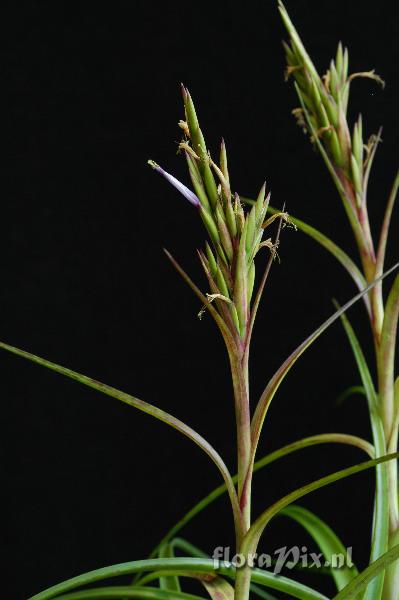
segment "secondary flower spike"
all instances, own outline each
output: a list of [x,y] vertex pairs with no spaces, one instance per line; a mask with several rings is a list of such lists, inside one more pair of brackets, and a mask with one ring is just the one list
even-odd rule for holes
[[200,202],[197,196],[188,188],[173,176],[168,173],[152,160],[149,160],[148,163],[152,168],[163,176],[193,205],[200,208]]

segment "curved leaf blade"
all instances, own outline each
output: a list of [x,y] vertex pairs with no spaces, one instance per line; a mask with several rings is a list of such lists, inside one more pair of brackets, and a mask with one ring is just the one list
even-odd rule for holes
[[387,406],[388,415],[386,420],[393,421],[394,417],[394,390],[396,344],[399,313],[399,275],[397,275],[394,281],[386,302],[380,344],[380,349],[378,353],[379,371],[382,376],[380,382],[380,393],[384,395]]
[[[159,584],[161,589],[164,590],[176,591],[180,592],[181,590],[179,579],[177,576],[161,576],[159,579]],[[166,543],[161,546],[159,550],[159,558],[174,558],[174,551],[172,543]]]
[[[271,402],[280,385],[292,367],[298,359],[325,330],[331,325],[356,302],[361,298],[383,278],[387,276],[399,266],[398,262],[380,278],[374,281],[361,292],[355,296],[331,316],[297,347],[285,361],[273,376],[262,393],[253,416],[251,426],[252,450],[252,464],[253,464],[264,420]],[[251,476],[251,467],[248,471],[247,478],[249,480]]]
[[174,428],[196,444],[210,457],[219,470],[227,487],[233,510],[236,533],[239,534],[241,530],[241,515],[236,492],[229,470],[220,456],[207,440],[186,424],[168,413],[148,403],[133,396],[89,377],[30,353],[2,342],[0,342],[0,348],[58,373],[109,396],[152,416]]
[[385,259],[386,248],[390,224],[393,210],[399,188],[399,171],[398,169],[388,198],[379,240],[376,261],[376,276],[380,275],[383,271]]
[[[331,254],[345,269],[351,277],[360,292],[365,288],[367,284],[364,276],[356,264],[345,251],[341,249],[338,245],[325,235],[315,228],[301,220],[290,215],[290,219],[296,227],[314,240]],[[367,295],[363,297],[368,313],[371,314],[371,311],[369,298]],[[274,207],[269,207],[270,212],[274,213],[279,212]]]
[[357,386],[351,386],[342,392],[339,396],[336,401],[336,405],[339,406],[343,404],[348,398],[353,396],[356,395],[361,395],[366,396],[366,393],[364,388],[365,387],[356,385]]
[[[190,556],[201,558],[210,558],[207,554],[186,540],[182,538],[174,538],[171,542],[172,546],[180,549],[185,552]],[[263,591],[260,587],[252,583],[250,587],[251,592],[264,600],[277,600],[276,598],[267,592]]]
[[76,592],[68,593],[58,597],[57,600],[120,600],[124,598],[128,599],[145,600],[205,600],[203,597],[187,593],[169,590],[162,590],[158,588],[144,587],[139,587],[135,588],[122,586],[115,586],[111,587],[95,588]]
[[297,489],[285,496],[268,508],[254,521],[243,540],[241,551],[245,556],[255,552],[259,540],[264,530],[271,520],[277,515],[279,511],[312,492],[345,478],[373,467],[387,461],[399,458],[399,453],[393,453],[385,456],[361,463],[348,468],[343,469],[321,478]]
[[[299,450],[316,445],[329,443],[346,444],[356,447],[367,453],[372,458],[374,458],[374,450],[373,446],[361,438],[347,434],[333,433],[329,434],[321,434],[301,439],[272,452],[255,462],[253,470],[254,473],[277,460]],[[201,500],[180,519],[166,534],[162,539],[160,544],[170,541],[179,531],[213,502],[227,491],[226,486],[223,484],[216,488]],[[159,547],[159,543],[151,553],[149,558],[154,558],[157,554]],[[233,482],[237,483],[237,474],[233,478]]]
[[[341,319],[355,358],[367,399],[374,445],[377,457],[383,456],[386,452],[386,443],[383,425],[378,408],[378,398],[368,366],[356,335],[346,315],[342,315]],[[389,535],[389,508],[388,491],[389,483],[386,463],[376,467],[376,487],[375,506],[370,558],[370,563],[372,563],[387,551]],[[382,573],[373,579],[368,588],[363,600],[375,600],[381,597],[385,575]]]
[[[184,558],[176,558],[174,559],[154,559],[117,564],[85,573],[56,585],[31,597],[29,600],[50,600],[85,585],[112,578],[142,572],[156,571],[183,576],[198,576],[202,574],[206,576],[223,575],[235,579],[237,570],[231,565],[222,565],[215,571],[214,561],[210,559]],[[251,573],[252,582],[284,593],[292,597],[302,600],[329,600],[326,596],[307,586],[293,580],[280,575],[277,576],[265,570],[253,569]],[[165,592],[163,589],[158,592]],[[130,590],[135,589],[130,586]]]
[[[295,521],[303,527],[318,545],[326,560],[331,560],[331,556],[339,554],[346,555],[346,549],[342,542],[330,527],[321,519],[309,510],[297,505],[290,505],[279,512],[277,516],[286,516]],[[355,566],[349,566],[345,564],[341,569],[331,569],[331,574],[336,584],[338,591],[344,588],[358,573]]]
[[374,578],[380,574],[391,564],[399,558],[399,545],[396,545],[392,548],[364,570],[333,598],[333,600],[353,600],[357,598],[359,594],[364,591],[364,590]]

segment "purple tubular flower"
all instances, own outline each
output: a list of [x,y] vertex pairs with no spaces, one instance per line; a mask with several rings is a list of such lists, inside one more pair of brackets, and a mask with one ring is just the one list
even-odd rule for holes
[[178,180],[173,176],[168,173],[161,168],[158,164],[151,160],[149,160],[148,163],[153,169],[159,173],[173,185],[192,205],[196,207],[200,207],[200,202],[198,198],[194,193]]

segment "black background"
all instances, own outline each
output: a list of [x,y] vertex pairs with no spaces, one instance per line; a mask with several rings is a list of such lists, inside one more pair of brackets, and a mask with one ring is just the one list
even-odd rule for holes
[[[244,195],[255,195],[265,178],[272,191],[272,202],[318,227],[355,255],[350,233],[338,196],[320,160],[289,114],[297,103],[291,86],[284,83],[283,30],[274,1],[257,2],[184,3],[124,2],[75,4],[32,2],[9,11],[4,19],[3,92],[8,104],[3,111],[2,139],[6,153],[2,174],[1,263],[1,339],[132,393],[182,418],[207,437],[234,470],[235,450],[233,407],[225,351],[209,316],[198,321],[199,304],[165,258],[161,247],[166,246],[206,290],[196,253],[206,237],[193,208],[145,164],[150,157],[188,183],[184,160],[176,154],[180,133],[176,123],[183,115],[179,86],[181,80],[191,89],[210,150],[216,155],[221,135],[226,139],[233,188]],[[221,481],[217,470],[200,450],[168,427],[124,405],[16,357],[1,352],[3,468],[2,493],[6,507],[1,511],[7,598],[22,599],[54,583],[93,568],[145,557],[165,531],[200,498]],[[384,206],[396,166],[398,121],[396,28],[385,3],[369,3],[287,0],[287,7],[319,69],[324,72],[340,38],[350,46],[351,71],[375,69],[388,82],[384,92],[370,80],[358,80],[352,87],[351,117],[363,112],[366,136],[384,126],[383,142],[376,158],[369,199],[374,232],[378,231]],[[252,354],[253,403],[281,361],[332,312],[331,297],[344,301],[356,293],[353,284],[334,259],[299,232],[284,229],[280,249],[281,264],[275,264],[260,311]],[[268,416],[258,456],[303,436],[334,430],[370,436],[364,399],[355,396],[338,408],[335,400],[347,386],[359,383],[356,369],[340,325],[336,323],[299,362],[280,389]],[[331,523],[353,551],[360,567],[367,561],[372,502],[373,473],[366,473],[309,496],[303,503]],[[363,459],[360,451],[326,446],[297,453],[256,476],[254,513],[303,483]],[[217,545],[233,544],[232,519],[226,499],[221,499],[181,533],[209,553]],[[286,543],[312,545],[298,527],[277,518],[264,538],[262,550],[270,552]],[[359,304],[350,314],[363,342],[370,345],[364,309]],[[332,593],[332,588],[319,576],[313,585]],[[398,257],[393,243],[389,263]]]

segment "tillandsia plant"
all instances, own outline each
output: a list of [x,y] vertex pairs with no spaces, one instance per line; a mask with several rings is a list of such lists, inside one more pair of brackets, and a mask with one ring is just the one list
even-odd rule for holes
[[[284,514],[298,523],[310,534],[326,558],[345,551],[344,545],[330,527],[313,513],[293,503],[311,492],[367,469],[376,467],[377,476],[371,559],[368,567],[360,574],[352,563],[330,571],[337,588],[336,600],[355,598],[397,598],[398,579],[396,565],[399,558],[396,473],[398,414],[393,369],[395,338],[399,307],[399,278],[395,280],[385,307],[382,298],[382,281],[396,266],[383,273],[387,232],[398,182],[398,177],[389,201],[378,250],[374,252],[367,214],[366,189],[377,140],[370,141],[364,157],[361,123],[357,123],[351,137],[346,120],[350,78],[347,74],[347,53],[339,48],[336,62],[323,82],[317,73],[282,5],[281,12],[291,37],[291,46],[287,48],[289,71],[296,79],[302,106],[300,115],[303,123],[325,159],[341,195],[360,249],[364,274],[345,253],[315,230],[288,215],[284,210],[273,210],[269,205],[270,195],[263,184],[256,200],[248,208],[231,186],[225,143],[221,142],[219,164],[212,158],[207,148],[190,93],[183,85],[184,119],[179,123],[183,136],[179,151],[187,163],[192,190],[150,160],[150,166],[162,175],[187,199],[202,222],[209,238],[198,254],[207,282],[207,292],[202,292],[168,251],[168,258],[198,298],[201,316],[206,310],[214,320],[224,340],[230,361],[236,422],[237,474],[233,476],[215,448],[188,425],[166,412],[146,402],[91,378],[4,343],[0,347],[88,386],[157,418],[187,436],[209,456],[221,473],[224,483],[198,503],[166,534],[147,559],[113,565],[72,578],[35,595],[31,600],[85,600],[91,598],[144,598],[158,600],[199,600],[204,597],[182,591],[184,576],[198,580],[212,600],[247,600],[250,596],[270,599],[291,597],[312,600],[326,600],[326,596],[317,590],[278,573],[254,568],[254,557],[264,530],[277,514]],[[256,316],[279,243],[282,226],[291,223],[306,231],[331,251],[343,263],[358,285],[359,293],[339,309],[296,348],[269,380],[256,405],[250,402],[249,354]],[[359,437],[341,433],[326,433],[298,440],[256,461],[258,444],[270,405],[281,383],[296,361],[329,326],[342,318],[357,360],[369,405],[373,434],[373,444]],[[279,458],[306,447],[327,443],[352,445],[365,452],[369,460],[325,476],[291,492],[267,508],[253,520],[251,516],[251,486],[254,473]],[[243,559],[241,564],[217,563],[179,535],[181,528],[226,491],[232,507],[237,555]],[[379,379],[376,391],[356,337],[344,314],[359,298],[365,301],[374,335]],[[125,575],[134,575],[130,585],[103,585]],[[184,553],[185,557],[175,557],[175,550]],[[275,235],[266,236],[272,225]]]
[[[381,138],[381,130],[365,140],[361,114],[352,126],[348,121],[348,106],[352,81],[359,77],[368,77],[384,87],[384,82],[373,70],[350,74],[348,50],[339,43],[336,55],[322,78],[318,73],[282,3],[280,3],[280,11],[291,41],[285,45],[287,63],[286,78],[293,78],[301,106],[293,111],[301,125],[321,154],[339,193],[357,244],[361,265],[361,270],[350,257],[318,231],[298,221],[296,223],[332,253],[346,269],[360,290],[383,273],[390,222],[399,185],[399,170],[396,174],[386,205],[384,218],[377,239],[373,234],[374,227],[369,218],[367,196],[370,173],[377,148]],[[374,345],[377,380],[375,385],[357,338],[347,318],[343,316],[343,323],[355,356],[369,408],[374,444],[377,456],[397,451],[399,419],[399,379],[395,373],[395,352],[399,310],[399,277],[397,276],[384,301],[382,283],[378,283],[364,298]],[[399,541],[399,521],[397,460],[377,468],[375,513],[370,561],[374,561]],[[390,599],[399,598],[399,560],[371,582],[365,597]]]

